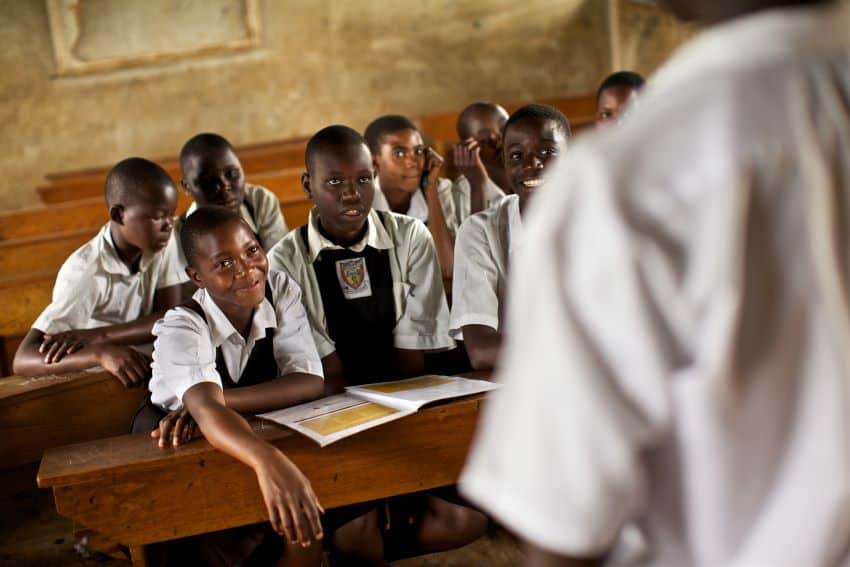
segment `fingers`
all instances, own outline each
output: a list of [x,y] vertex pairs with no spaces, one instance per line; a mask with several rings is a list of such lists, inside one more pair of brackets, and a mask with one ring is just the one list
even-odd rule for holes
[[312,489],[308,487],[308,492],[306,495],[307,498],[303,506],[304,511],[315,539],[320,540],[323,536],[323,531],[321,523],[320,513],[325,513]]
[[294,531],[293,521],[289,510],[290,506],[286,502],[282,502],[278,510],[279,528],[278,533],[282,534],[290,543],[298,543],[295,530]]
[[56,356],[61,350],[67,346],[63,341],[55,341],[51,343],[44,360],[47,365],[53,363]]

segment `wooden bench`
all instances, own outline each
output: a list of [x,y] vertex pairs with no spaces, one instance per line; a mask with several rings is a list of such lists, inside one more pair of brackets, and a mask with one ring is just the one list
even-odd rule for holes
[[0,379],[0,452],[3,456],[0,470],[4,471],[40,460],[44,452],[49,448],[129,433],[134,414],[146,392],[144,388],[127,389],[105,371],[75,373],[34,378],[11,376]]
[[[143,545],[268,520],[254,471],[200,439],[179,448],[160,449],[144,434],[136,434],[52,449],[45,452],[38,474],[39,487],[53,489],[57,512],[109,539],[129,546],[134,565],[144,564]],[[475,396],[423,409],[414,415],[361,433],[324,448],[276,424],[255,420],[251,423],[259,435],[281,449],[306,474],[325,509],[453,484],[463,466],[475,429],[483,397]]]

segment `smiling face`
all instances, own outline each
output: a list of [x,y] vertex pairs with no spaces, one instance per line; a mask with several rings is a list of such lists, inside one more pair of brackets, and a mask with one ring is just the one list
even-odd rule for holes
[[396,191],[400,190],[409,193],[413,193],[419,189],[425,162],[425,148],[421,135],[417,130],[405,129],[384,134],[381,138],[380,152],[374,157],[379,169],[381,189],[387,191]]
[[200,288],[206,289],[215,302],[231,320],[250,312],[264,301],[265,283],[268,270],[268,263],[265,253],[246,224],[240,219],[233,219],[218,226],[213,230],[198,237],[192,261],[193,266],[187,267],[187,273],[193,282]]
[[544,173],[556,162],[558,157],[566,148],[566,136],[560,125],[555,120],[538,118],[527,118],[510,124],[505,133],[503,154],[506,173],[512,191],[518,195],[521,209],[524,209],[530,197],[544,182]]
[[245,198],[244,177],[242,166],[234,152],[226,147],[218,147],[211,150],[202,155],[194,155],[187,161],[187,165],[183,172],[182,184],[187,193],[191,196],[198,206],[215,205],[223,206],[233,210],[238,210]]
[[302,179],[304,190],[314,202],[321,226],[332,241],[343,246],[354,243],[362,232],[372,205],[375,189],[375,172],[371,154],[365,143],[359,144],[330,144],[318,149],[312,157],[309,169]]

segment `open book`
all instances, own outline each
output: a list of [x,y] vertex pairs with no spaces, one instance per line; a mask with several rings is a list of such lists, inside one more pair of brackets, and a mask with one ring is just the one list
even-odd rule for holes
[[348,387],[345,393],[327,397],[284,409],[262,414],[258,416],[289,427],[305,435],[324,446],[367,429],[413,414],[424,405],[435,401],[474,394],[495,389],[499,384],[487,381],[448,376],[427,375],[410,379]]

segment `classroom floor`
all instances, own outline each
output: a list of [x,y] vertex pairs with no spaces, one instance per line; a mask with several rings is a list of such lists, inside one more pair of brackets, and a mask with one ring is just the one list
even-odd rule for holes
[[[61,517],[54,511],[52,496],[48,491],[28,491],[0,499],[0,567],[28,565],[49,567],[106,566],[124,567],[130,563],[100,555],[84,558],[74,551],[75,539],[73,535],[75,527],[71,521]],[[501,530],[496,530],[470,545],[458,550],[409,559],[394,563],[398,567],[465,567],[469,566],[504,567],[521,564],[521,555],[515,542]]]

